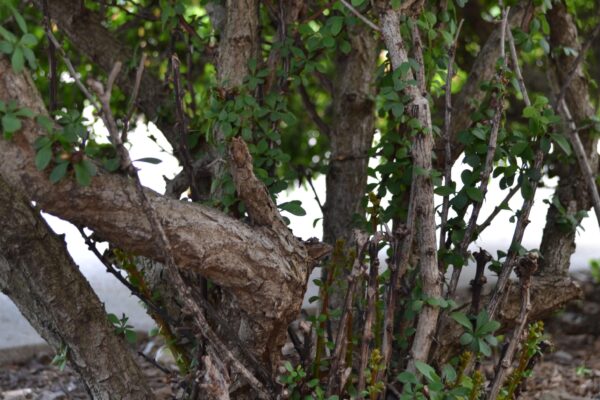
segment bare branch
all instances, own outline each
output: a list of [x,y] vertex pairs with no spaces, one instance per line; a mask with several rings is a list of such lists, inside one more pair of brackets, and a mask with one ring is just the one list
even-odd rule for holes
[[380,28],[366,17],[357,10],[349,3],[345,0],[340,0],[341,3],[350,11],[362,21],[367,25],[373,29],[378,32],[381,32],[381,28]]
[[[480,184],[478,189],[484,199],[486,197],[489,180],[493,167],[493,163],[496,151],[497,140],[504,108],[504,92],[495,91],[492,103],[494,107],[494,115],[491,122],[491,129],[488,144],[488,149],[485,160],[483,169],[480,176]],[[477,226],[477,220],[481,209],[483,205],[483,200],[474,202],[470,217],[462,240],[459,246],[458,251],[464,259],[467,257],[467,253],[468,247],[471,242]],[[500,58],[503,60],[502,65],[496,75],[496,80],[501,82],[504,76],[506,64],[505,57],[505,44],[509,7],[502,9],[502,15],[500,47]],[[455,266],[452,273],[447,296],[452,298],[456,290],[462,267]]]
[[538,255],[534,253],[530,253],[520,259],[516,271],[520,279],[521,295],[521,307],[517,324],[508,343],[508,347],[505,349],[504,354],[497,367],[493,382],[487,398],[489,400],[495,400],[501,388],[508,370],[512,364],[513,358],[518,345],[521,341],[522,334],[526,324],[528,315],[531,309],[530,293],[531,279],[538,267],[537,260]]
[[[451,174],[452,164],[451,134],[452,106],[452,81],[454,73],[454,61],[458,39],[464,20],[459,23],[452,45],[448,47],[448,63],[445,90],[444,128],[443,133],[445,157],[444,162],[444,183],[446,187],[450,186],[452,182]],[[446,238],[447,222],[449,210],[449,195],[445,195],[443,198],[441,218],[439,248],[442,252],[446,247]]]

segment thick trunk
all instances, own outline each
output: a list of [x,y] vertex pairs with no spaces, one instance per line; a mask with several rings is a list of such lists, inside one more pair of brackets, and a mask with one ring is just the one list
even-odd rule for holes
[[362,211],[361,205],[367,180],[368,153],[373,138],[375,117],[374,110],[375,80],[377,41],[369,28],[361,24],[348,31],[352,49],[348,55],[340,54],[336,64],[336,78],[334,82],[333,99],[333,121],[330,132],[330,140],[331,156],[326,181],[326,200],[323,218],[324,241],[333,245],[339,239],[349,241],[351,234],[354,216]]
[[[251,227],[216,210],[202,205],[168,199],[146,189],[146,196],[162,222],[174,252],[174,257],[178,267],[210,279],[232,296],[242,316],[244,332],[239,334],[250,352],[257,356],[270,368],[285,340],[287,326],[299,311],[312,261],[305,248],[289,231],[276,224]],[[46,172],[40,172],[35,168],[33,142],[45,133],[31,121],[26,119],[23,130],[10,141],[0,140],[0,174],[11,186],[22,188],[31,200],[35,200],[42,209],[79,225],[88,226],[104,239],[127,251],[161,261],[165,255],[154,245],[153,232],[133,182],[124,175],[99,173],[88,187],[78,186],[70,176],[57,184],[50,183]],[[20,107],[27,107],[37,113],[45,114],[44,106],[35,87],[26,74],[15,74],[6,58],[0,58],[0,101],[16,100]],[[262,186],[249,192],[267,194],[266,187]],[[246,179],[242,184],[256,184],[253,180]]]
[[[565,101],[577,126],[583,125],[585,121],[594,116],[596,112],[590,101],[588,81],[584,74],[582,66],[576,64],[576,56],[568,55],[558,49],[567,48],[575,49],[577,53],[581,50],[576,26],[571,15],[569,15],[564,4],[560,1],[547,13],[551,29],[550,41],[552,48],[557,50],[551,61],[557,89],[561,88],[573,69],[577,67],[572,80],[565,93]],[[550,206],[547,216],[540,249],[542,254],[541,271],[542,275],[567,275],[570,263],[570,258],[575,250],[575,227],[571,227],[564,224],[564,218],[556,207]],[[578,211],[587,210],[591,207],[591,198],[584,178],[576,162],[568,163],[559,163],[555,165],[559,178],[559,183],[555,193],[558,199],[569,215],[575,215]],[[597,150],[598,140],[592,133],[593,127],[579,132],[593,171],[598,171],[598,154]]]
[[93,399],[150,399],[154,397],[146,384],[145,379],[125,341],[114,334],[114,329],[108,321],[102,304],[67,252],[65,243],[54,234],[40,216],[19,193],[11,188],[0,178],[0,290],[7,294],[42,337],[57,351],[66,346],[68,360],[81,377]]

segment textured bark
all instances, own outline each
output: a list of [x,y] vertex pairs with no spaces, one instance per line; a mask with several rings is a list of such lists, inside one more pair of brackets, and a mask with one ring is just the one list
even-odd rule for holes
[[[529,312],[529,321],[547,318],[571,300],[581,298],[582,292],[578,284],[569,278],[548,276],[534,277],[531,286],[531,308]],[[437,349],[434,362],[438,365],[444,364],[460,350],[458,345],[460,337],[465,330],[456,322],[452,321],[438,338]],[[507,331],[518,323],[522,296],[519,286],[515,283],[509,287],[507,296],[495,318],[497,321],[501,322],[503,331]],[[490,296],[483,296],[480,301],[483,305],[489,301]]]
[[329,137],[330,141],[331,155],[326,181],[326,200],[323,217],[324,241],[333,245],[339,239],[347,241],[351,239],[353,216],[361,213],[361,201],[364,195],[367,179],[368,150],[370,149],[375,129],[374,124],[375,120],[374,107],[375,86],[374,82],[377,57],[377,41],[368,27],[361,24],[348,31],[352,49],[348,55],[340,54],[337,60],[333,94],[333,119]]
[[258,6],[259,2],[256,0],[227,0],[226,9],[226,21],[223,36],[220,41],[219,46],[219,54],[217,60],[217,78],[220,86],[226,90],[230,90],[241,85],[249,72],[248,63],[250,59],[258,57],[259,44],[258,35]]
[[[309,273],[313,263],[303,244],[291,235],[284,235],[268,226],[251,227],[216,210],[205,206],[165,198],[149,190],[145,190],[148,200],[161,219],[174,252],[175,261],[180,268],[210,279],[231,295],[238,313],[240,340],[247,344],[248,350],[257,356],[270,367],[285,340],[287,326],[299,312]],[[0,174],[11,186],[23,188],[30,199],[37,201],[41,209],[77,224],[89,227],[106,240],[130,252],[162,261],[165,257],[154,244],[152,227],[143,211],[134,183],[125,176],[113,174],[101,174],[95,177],[89,187],[78,186],[71,177],[54,186],[49,181],[46,172],[37,171],[33,162],[35,154],[32,145],[36,138],[44,134],[32,121],[24,121],[24,129],[10,141],[0,141]],[[29,108],[37,113],[45,113],[44,106],[30,78],[25,74],[14,74],[6,58],[0,58],[0,100],[15,99],[20,106]]]
[[0,177],[0,290],[7,294],[42,337],[57,351],[64,345],[68,348],[67,355],[71,365],[80,375],[93,399],[150,399],[154,397],[146,384],[145,379],[125,341],[114,334],[113,328],[107,319],[104,307],[67,252],[65,242],[52,232],[40,215],[33,209],[19,192],[12,189]]
[[[575,229],[567,229],[559,224],[560,213],[556,207],[550,206],[548,211],[540,249],[542,255],[541,266],[541,273],[545,275],[567,275],[570,264],[570,258],[575,250]],[[581,46],[578,37],[577,29],[572,17],[568,13],[564,4],[560,1],[547,13],[551,29],[550,42],[555,54],[551,61],[555,80],[559,89],[575,66],[576,56],[570,56],[559,50],[567,46],[580,52]],[[562,162],[555,165],[559,178],[559,183],[555,193],[561,203],[567,210],[568,214],[574,215],[577,211],[588,210],[591,206],[591,197],[577,163],[573,162],[568,164]],[[577,126],[583,125],[584,121],[595,115],[595,111],[590,101],[588,82],[584,74],[582,65],[578,65],[572,80],[565,93],[565,101]],[[598,170],[598,154],[597,150],[598,138],[591,135],[593,127],[579,132],[593,172]]]
[[[436,229],[434,210],[434,202],[433,183],[429,174],[415,172],[413,174],[411,201],[415,202],[408,207],[415,207],[416,216],[415,225],[416,232],[415,241],[419,256],[419,274],[421,278],[423,295],[427,298],[441,298],[440,274],[437,266]],[[405,94],[409,96],[409,102],[406,107],[411,116],[420,122],[421,129],[412,133],[411,155],[414,167],[427,172],[432,171],[433,139],[431,112],[424,88],[411,85],[405,89]],[[427,362],[439,314],[439,308],[425,303],[419,315],[413,342],[410,352],[411,359],[408,364],[408,370],[415,371],[415,360]],[[401,9],[395,10],[388,8],[382,11],[381,18],[382,34],[393,69],[399,68],[403,63],[408,62],[408,57],[400,31]],[[417,53],[421,51],[417,32],[413,32],[413,43]],[[407,80],[414,79],[410,71],[407,75]]]

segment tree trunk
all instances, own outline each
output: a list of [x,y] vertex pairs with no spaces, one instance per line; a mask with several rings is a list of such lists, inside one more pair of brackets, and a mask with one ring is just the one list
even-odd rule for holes
[[113,327],[109,322],[102,304],[67,252],[65,242],[52,232],[41,217],[18,192],[12,189],[0,177],[0,290],[8,295],[41,336],[58,352],[65,347],[70,364],[80,375],[90,395],[95,399],[150,399],[154,398],[139,367],[135,362],[132,352],[123,339],[116,336]]
[[[584,74],[582,65],[576,65],[576,56],[565,54],[561,49],[569,47],[576,50],[577,55],[581,49],[576,26],[571,15],[569,15],[564,4],[559,1],[548,13],[548,18],[551,30],[550,43],[553,49],[552,68],[556,86],[555,93],[561,88],[572,70],[576,67],[573,78],[565,93],[565,101],[572,114],[575,123],[579,126],[596,114],[589,98],[589,89],[588,82]],[[559,209],[552,205],[548,209],[540,250],[542,255],[541,264],[541,275],[567,275],[570,264],[570,258],[575,250],[575,238],[576,228],[564,224],[564,219]],[[587,210],[591,207],[591,198],[584,178],[577,163],[573,161],[569,164],[557,162],[555,167],[559,177],[559,183],[555,195],[566,210],[568,215],[574,216],[578,211]],[[580,134],[585,148],[588,152],[587,156],[593,171],[598,171],[598,138],[593,133],[593,128],[581,130]]]
[[[287,334],[287,326],[299,313],[309,273],[314,263],[303,243],[294,237],[282,223],[264,185],[251,178],[251,164],[242,166],[247,173],[239,184],[238,193],[247,206],[250,216],[255,222],[253,228],[210,207],[166,198],[146,189],[145,194],[151,206],[160,217],[175,254],[177,267],[210,279],[224,289],[235,303],[231,308],[237,310],[237,324],[234,329],[249,352],[256,356],[268,371],[276,365]],[[93,229],[100,237],[129,252],[164,262],[165,255],[154,244],[152,228],[134,184],[127,176],[99,173],[88,187],[79,186],[70,176],[57,184],[50,183],[46,172],[35,169],[33,142],[46,133],[29,120],[23,120],[23,130],[10,141],[0,140],[0,174],[11,186],[22,188],[30,199],[35,201],[46,211],[77,224]],[[15,99],[20,107],[27,107],[35,113],[45,114],[45,110],[36,88],[26,73],[15,74],[6,58],[0,57],[0,101]],[[249,204],[259,201],[272,206],[254,210]],[[273,216],[252,215],[271,211]],[[247,188],[243,185],[257,185]]]
[[367,26],[361,24],[350,29],[348,33],[352,48],[348,55],[340,54],[336,63],[336,77],[333,92],[333,120],[330,132],[330,140],[331,156],[326,181],[326,200],[323,218],[324,241],[333,245],[338,240],[350,241],[354,215],[362,212],[361,202],[363,198],[367,179],[368,152],[371,146],[375,128],[374,100],[375,94],[375,75],[377,56],[377,42]]

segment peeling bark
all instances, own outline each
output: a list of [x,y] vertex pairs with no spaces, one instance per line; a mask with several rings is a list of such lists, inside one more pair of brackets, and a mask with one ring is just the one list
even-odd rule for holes
[[54,234],[42,218],[19,193],[11,188],[0,177],[0,290],[7,294],[40,335],[58,352],[61,347],[66,346],[68,360],[81,377],[93,399],[150,399],[154,398],[139,367],[125,341],[114,334],[114,329],[107,319],[104,307],[69,255],[64,241]]

